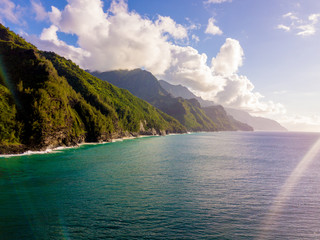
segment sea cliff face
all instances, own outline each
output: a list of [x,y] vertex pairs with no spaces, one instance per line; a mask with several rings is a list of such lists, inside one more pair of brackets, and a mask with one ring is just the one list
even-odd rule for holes
[[19,153],[29,150],[41,150],[63,146],[74,146],[83,142],[95,142],[110,141],[115,138],[130,136],[136,136],[140,134],[150,134],[183,133],[187,130],[175,119],[162,112],[146,102],[134,96],[126,90],[120,89],[89,74],[70,61],[51,52],[42,52],[0,24],[0,58],[2,63],[0,78],[0,154],[13,153]]

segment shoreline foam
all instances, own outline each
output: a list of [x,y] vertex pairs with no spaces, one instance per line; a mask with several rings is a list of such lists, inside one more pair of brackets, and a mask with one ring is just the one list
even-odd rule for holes
[[[140,135],[136,137],[123,137],[121,138],[111,139],[111,141],[97,142],[83,142],[73,146],[60,146],[53,148],[49,148],[45,150],[41,151],[33,151],[29,150],[25,152],[17,154],[0,154],[0,158],[6,158],[24,156],[33,155],[37,155],[55,153],[61,153],[60,149],[61,150],[70,149],[74,148],[78,148],[84,145],[97,145],[111,143],[117,142],[121,142],[125,140],[129,140],[133,139],[149,137],[158,137],[162,135]],[[179,135],[177,134],[169,134],[165,136],[174,135]]]

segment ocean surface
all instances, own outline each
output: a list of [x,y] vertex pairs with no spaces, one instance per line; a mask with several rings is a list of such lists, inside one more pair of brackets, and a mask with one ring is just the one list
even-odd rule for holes
[[0,158],[0,239],[178,239],[320,239],[320,145],[318,141],[320,134],[316,133],[216,132],[142,138],[98,145],[84,145],[78,148],[67,149],[48,154]]

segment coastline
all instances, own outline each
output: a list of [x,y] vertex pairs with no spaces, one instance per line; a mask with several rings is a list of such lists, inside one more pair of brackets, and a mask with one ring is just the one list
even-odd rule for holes
[[197,133],[205,133],[209,131],[199,131],[193,132],[187,131],[189,132],[181,133],[169,133],[165,135],[159,134],[151,135],[153,134],[144,134],[138,135],[124,136],[122,137],[109,139],[108,141],[96,142],[86,142],[76,143],[75,145],[69,146],[59,146],[51,148],[50,147],[44,150],[27,150],[20,153],[12,153],[4,154],[0,153],[0,159],[3,158],[17,157],[21,156],[34,155],[57,153],[62,152],[58,150],[62,150],[75,148],[78,148],[84,145],[97,145],[110,143],[119,142],[126,140],[141,138],[151,137],[170,136],[178,135],[187,134],[187,135]]
[[83,142],[70,146],[59,146],[52,148],[48,148],[44,150],[27,150],[23,152],[19,153],[0,154],[0,159],[5,158],[15,157],[32,155],[51,154],[58,153],[62,152],[58,150],[61,150],[77,148],[78,148],[85,145],[99,145],[117,142],[120,142],[126,140],[130,140],[140,138],[152,137],[171,136],[185,134],[190,135],[188,134],[201,133],[206,133],[206,131],[192,132],[189,131],[185,133],[169,133],[165,135],[159,134],[152,135],[148,134],[143,134],[135,136],[131,135],[132,136],[125,136],[117,138],[114,138],[107,141],[97,142]]
[[85,142],[79,143],[73,146],[60,146],[52,148],[48,148],[44,150],[35,151],[33,150],[28,150],[24,152],[20,153],[8,154],[0,154],[0,159],[3,158],[17,157],[22,156],[33,155],[37,155],[54,153],[58,153],[62,152],[58,150],[62,150],[75,148],[78,148],[85,145],[99,145],[117,142],[121,142],[125,140],[130,140],[139,138],[154,137],[166,136],[175,135],[181,135],[176,133],[171,133],[173,134],[161,135],[141,135],[135,136],[125,137],[110,139],[110,141],[96,142]]

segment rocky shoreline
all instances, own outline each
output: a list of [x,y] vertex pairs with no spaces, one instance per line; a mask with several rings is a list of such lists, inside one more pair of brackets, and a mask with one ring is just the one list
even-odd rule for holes
[[[76,142],[74,141],[67,144],[59,144],[56,142],[51,142],[51,143],[47,141],[45,146],[30,146],[22,144],[0,145],[0,156],[13,155],[22,155],[29,152],[36,153],[46,153],[61,148],[67,148],[78,147],[85,144],[102,144],[112,142],[119,140],[132,139],[141,137],[156,136],[165,136],[171,133],[163,130],[158,131],[152,128],[153,129],[144,130],[137,133],[130,133],[126,131],[124,132],[116,133],[112,134],[111,138],[106,139],[101,141],[91,142],[81,141]],[[184,134],[182,133],[173,133],[176,134]]]

